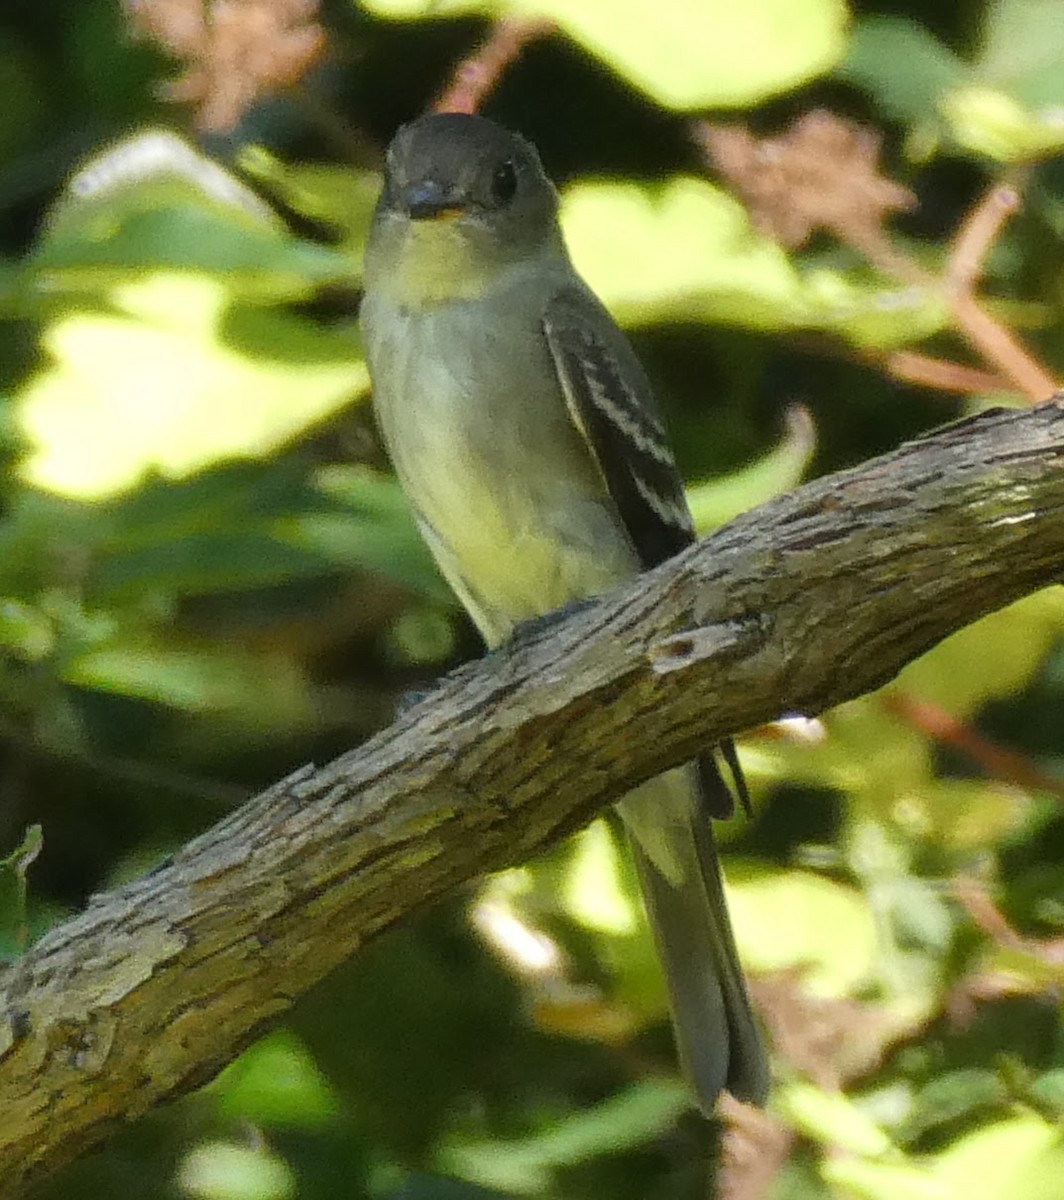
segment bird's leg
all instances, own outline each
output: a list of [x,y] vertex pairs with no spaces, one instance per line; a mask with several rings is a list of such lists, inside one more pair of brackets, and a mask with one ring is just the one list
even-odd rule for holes
[[571,601],[554,610],[522,621],[515,626],[503,646],[513,648],[520,648],[530,643],[542,634],[576,613],[587,609],[597,601],[594,596]]

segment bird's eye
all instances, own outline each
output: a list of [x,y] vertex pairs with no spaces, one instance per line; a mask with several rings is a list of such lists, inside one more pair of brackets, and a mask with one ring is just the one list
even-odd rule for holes
[[512,161],[506,160],[495,169],[491,184],[492,196],[496,203],[500,205],[508,204],[514,197],[517,187],[517,178],[515,169]]

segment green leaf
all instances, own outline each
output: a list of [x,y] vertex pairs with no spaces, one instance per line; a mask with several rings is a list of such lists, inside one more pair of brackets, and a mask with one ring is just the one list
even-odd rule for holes
[[365,467],[337,464],[321,470],[316,477],[318,485],[326,496],[347,512],[307,515],[294,522],[292,536],[338,565],[373,570],[403,583],[433,601],[451,606],[455,603],[453,594],[442,578],[417,528],[404,494],[395,479]]
[[515,11],[541,14],[556,21],[564,31],[664,107],[684,110],[752,104],[810,80],[830,68],[844,50],[847,13],[841,0],[752,0],[739,6],[723,0],[663,0],[655,5],[652,20],[642,0],[538,0],[504,6]]
[[578,270],[622,323],[635,325],[684,321],[723,321],[761,330],[826,329],[863,346],[890,346],[923,337],[948,325],[949,315],[942,299],[920,288],[902,288],[823,267],[800,270],[776,242],[755,230],[743,205],[707,180],[679,176],[660,186],[629,183],[580,183],[565,191],[561,221]]
[[0,958],[16,955],[24,949],[28,938],[27,905],[28,892],[27,875],[29,869],[43,848],[43,834],[41,825],[32,825],[26,829],[21,843],[15,850],[0,860]]
[[556,22],[563,32],[614,69],[620,75],[666,108],[685,110],[751,104],[810,80],[830,67],[844,50],[847,13],[842,0],[752,0],[741,6],[723,0],[663,0],[655,5],[651,19],[642,0],[498,0],[472,4],[462,0],[366,0],[365,7],[376,15],[398,19],[435,18],[473,12],[543,18]]
[[84,499],[99,499],[135,485],[150,471],[180,478],[224,459],[267,456],[341,408],[366,387],[368,378],[353,335],[324,331],[297,315],[232,305],[224,285],[203,275],[161,272],[113,289],[111,310],[72,310],[49,326],[42,339],[52,363],[29,379],[15,398],[19,428],[33,448],[20,465],[24,479],[36,487]]
[[906,693],[940,707],[956,717],[968,717],[989,700],[1012,696],[1031,680],[1064,630],[1064,592],[1055,587],[1042,590],[957,632],[901,672],[894,686]]
[[1046,1072],[1037,1078],[1031,1086],[1031,1095],[1039,1104],[1052,1111],[1059,1120],[1064,1114],[1064,1068],[1058,1068]]
[[360,268],[373,212],[382,186],[382,176],[379,172],[356,168],[350,164],[339,166],[316,164],[287,164],[260,146],[250,146],[241,151],[239,162],[242,169],[289,209],[315,222],[331,226],[343,235],[344,256],[349,268]]
[[24,284],[52,298],[64,292],[98,292],[120,284],[137,272],[155,270],[185,271],[206,274],[223,280],[230,291],[247,299],[276,302],[306,298],[324,283],[353,282],[357,279],[356,260],[321,246],[266,229],[249,230],[192,204],[156,207],[149,211],[107,215],[107,228],[74,227],[49,234],[26,260]]
[[931,750],[928,738],[889,710],[877,694],[838,706],[820,720],[820,729],[814,737],[797,739],[788,736],[769,743],[758,742],[753,749],[769,778],[786,779],[791,783],[833,788],[872,806],[886,818],[893,812],[899,797],[923,789],[931,778]]
[[[1059,1161],[1059,1133],[1052,1125],[1032,1115],[1024,1115],[984,1127],[956,1141],[939,1157],[934,1173],[936,1180],[945,1187],[947,1200],[967,1200],[974,1197],[984,1200],[1049,1200],[1058,1195],[1063,1166]],[[1034,1180],[1042,1181],[1036,1191],[1030,1188]],[[1056,1170],[1047,1170],[1056,1158]]]
[[[1058,0],[989,0],[981,23],[982,43],[976,62],[977,73],[986,82],[1006,83],[1017,97],[1031,102],[1064,103],[1064,82],[1061,78],[1060,64],[1064,56],[1064,25]],[[1037,81],[1036,89],[1027,92],[1032,81]],[[1047,93],[1039,94],[1041,87],[1052,88]]]
[[70,685],[133,697],[196,713],[212,713],[238,719],[259,729],[283,724],[293,728],[308,725],[314,718],[314,705],[308,682],[297,668],[287,659],[203,644],[180,645],[147,631],[122,628],[103,644],[73,655],[59,667],[61,678]]
[[172,134],[155,130],[135,135],[93,159],[74,176],[48,220],[39,243],[26,261],[27,285],[53,296],[61,292],[96,292],[131,281],[133,274],[156,270],[200,272],[220,279],[230,291],[247,298],[278,300],[304,297],[323,283],[354,278],[357,259],[293,237],[267,206],[234,177]]
[[[330,513],[334,507],[306,478],[304,465],[280,461],[227,464],[180,481],[150,480],[136,490],[90,508],[95,519],[86,537],[93,546],[84,584],[85,594],[98,604],[127,603],[145,598],[199,595],[281,584],[339,573],[337,563],[298,535],[300,520]],[[349,533],[355,534],[355,521],[349,520]],[[357,563],[357,552],[349,558]]]
[[810,412],[801,405],[791,405],[786,412],[786,431],[778,445],[749,466],[707,482],[688,487],[687,497],[697,529],[703,533],[721,526],[739,514],[795,487],[802,479],[815,451],[816,432]]
[[803,979],[816,994],[828,996],[852,995],[873,977],[879,951],[875,922],[867,901],[858,891],[811,872],[792,870],[770,870],[734,877],[727,891],[739,949],[749,970],[768,971],[803,966]]
[[221,1142],[202,1142],[189,1151],[179,1165],[175,1182],[181,1194],[196,1200],[292,1200],[297,1194],[297,1182],[293,1171],[285,1161],[264,1146],[243,1145]]
[[906,1142],[917,1141],[929,1132],[972,1115],[984,1109],[1003,1105],[1008,1102],[1008,1093],[998,1073],[993,1070],[978,1068],[949,1071],[929,1081],[917,1094],[910,1112],[899,1135]]
[[961,147],[1001,162],[1027,161],[1050,156],[1064,148],[1064,120],[1059,104],[1040,109],[1028,108],[1011,94],[989,87],[972,85],[955,89],[941,99],[940,110],[952,137]]
[[[280,222],[271,209],[233,175],[175,134],[165,129],[146,129],[119,141],[90,158],[72,177],[47,219],[52,232],[96,220],[105,229],[107,215],[121,212],[127,204],[134,209],[147,206],[133,200],[153,194],[155,199],[194,198],[250,228],[267,226],[280,229]],[[154,193],[137,190],[144,185],[158,188]]]
[[398,1189],[389,1192],[381,1200],[512,1200],[512,1198],[494,1189],[486,1189],[467,1181],[417,1173],[408,1177]]
[[949,1200],[929,1168],[916,1163],[871,1161],[865,1158],[854,1158],[840,1155],[825,1158],[821,1164],[821,1173],[825,1181],[832,1186],[832,1196],[844,1196],[849,1200]]
[[689,1104],[686,1086],[678,1082],[654,1080],[638,1083],[612,1099],[556,1121],[546,1132],[521,1140],[460,1143],[444,1147],[440,1153],[440,1168],[482,1185],[518,1195],[544,1195],[550,1188],[553,1171],[608,1154],[617,1154],[650,1141],[670,1125]]
[[891,1152],[894,1148],[889,1137],[866,1113],[840,1092],[829,1091],[807,1082],[794,1080],[777,1089],[774,1104],[790,1123],[804,1135],[831,1147],[865,1157],[879,1157]]
[[339,1097],[322,1074],[304,1043],[291,1032],[281,1031],[259,1041],[225,1069],[207,1090],[217,1097],[221,1114],[228,1120],[241,1120],[268,1127],[313,1129],[328,1125],[341,1110]]
[[53,651],[55,644],[55,631],[51,617],[37,607],[12,597],[0,597],[0,646],[13,656],[27,662],[38,662],[45,658]]
[[870,93],[888,117],[913,123],[936,117],[938,98],[963,81],[969,68],[924,26],[909,18],[875,15],[859,21],[852,35],[846,57],[837,69],[837,74]]
[[983,44],[974,64],[965,64],[921,25],[907,18],[873,15],[859,23],[838,74],[868,91],[890,117],[914,124],[925,122],[925,131],[944,124],[953,142],[971,152],[1003,162],[1023,161],[1052,155],[1064,145],[1064,78],[1058,66],[1064,54],[1064,28],[1057,0],[995,0],[987,5]]
[[571,856],[563,885],[563,902],[570,915],[586,928],[613,935],[630,936],[639,926],[639,918],[629,894],[623,885],[623,867],[618,844],[605,821],[598,820],[576,835],[570,843]]
[[959,850],[979,851],[1009,839],[1025,828],[1030,815],[1031,801],[1020,789],[984,780],[939,779],[931,783],[924,793],[910,798],[915,811],[908,814],[910,833],[918,833],[930,841]]

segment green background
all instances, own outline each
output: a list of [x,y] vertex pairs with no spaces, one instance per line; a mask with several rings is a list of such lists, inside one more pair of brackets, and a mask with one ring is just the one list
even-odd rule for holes
[[[558,24],[506,69],[483,111],[531,137],[563,192],[565,225],[576,261],[629,330],[663,401],[700,527],[982,406],[1024,402],[1004,385],[968,396],[901,383],[884,356],[903,348],[990,370],[956,330],[941,286],[901,284],[826,230],[795,250],[775,243],[699,156],[689,124],[699,115],[773,136],[822,107],[881,133],[883,172],[914,191],[919,206],[891,224],[890,243],[933,275],[943,271],[954,232],[988,185],[1004,176],[1023,185],[1023,205],[987,258],[980,301],[1054,377],[1064,370],[1064,119],[1064,25],[1057,0],[853,4],[832,0],[570,0],[533,4],[325,3],[325,53],[291,88],[252,97],[233,128],[205,131],[196,107],[167,101],[160,86],[189,68],[134,30],[119,0],[39,0],[0,11],[0,907],[0,953],[7,959],[96,891],[141,872],[259,788],[308,760],[324,761],[387,723],[398,699],[479,648],[421,545],[375,436],[356,327],[360,261],[382,150],[396,125],[426,109],[500,16],[546,15]],[[777,1048],[776,1163],[760,1185],[736,1168],[732,1198],[930,1200],[1064,1197],[1061,926],[1064,922],[1064,598],[1054,589],[975,625],[915,664],[886,689],[811,723],[754,731],[740,743],[756,813],[723,829],[737,936]],[[625,1200],[711,1196],[719,1158],[715,1132],[689,1110],[674,1066],[662,987],[621,846],[603,821],[540,860],[491,880],[373,944],[205,1089],[139,1121],[40,1190],[41,1197],[455,1200],[507,1196]],[[956,898],[958,880],[977,879],[1021,939],[987,933]],[[113,145],[151,128],[182,135],[185,146],[158,135],[99,163]]]

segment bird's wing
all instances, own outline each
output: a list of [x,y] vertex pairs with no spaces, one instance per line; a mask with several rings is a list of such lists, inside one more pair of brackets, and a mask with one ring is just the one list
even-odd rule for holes
[[694,528],[673,454],[645,373],[632,348],[595,297],[576,288],[565,288],[548,303],[542,325],[571,418],[587,444],[644,569],[657,565],[694,541]]
[[[570,286],[557,293],[547,305],[542,326],[571,419],[585,440],[644,569],[659,565],[695,540],[694,526],[672,450],[645,373],[635,353],[606,310],[590,292]],[[705,793],[712,816],[728,817],[735,805],[711,754],[699,761]],[[749,797],[732,741],[726,740],[720,747],[744,807],[749,809]]]

